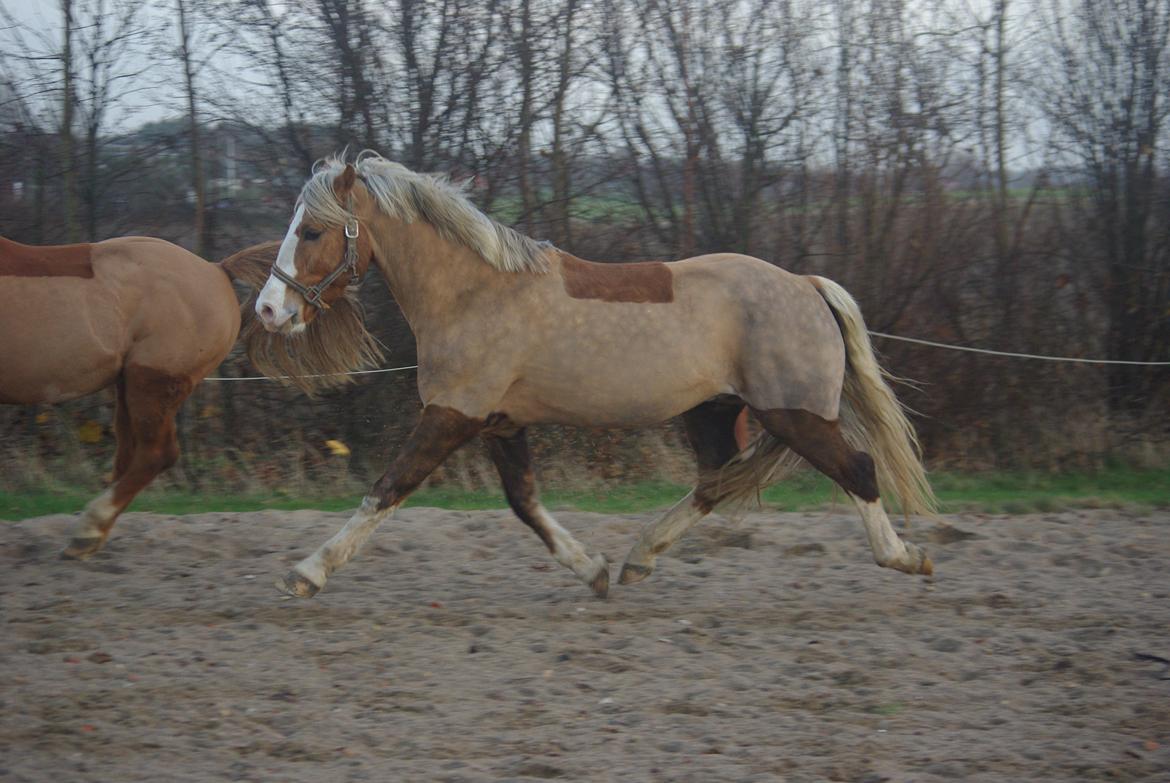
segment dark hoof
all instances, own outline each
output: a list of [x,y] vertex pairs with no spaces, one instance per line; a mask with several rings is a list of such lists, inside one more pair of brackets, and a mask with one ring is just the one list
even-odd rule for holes
[[101,550],[104,544],[104,539],[100,537],[95,537],[91,538],[73,538],[66,549],[61,552],[61,558],[69,560],[84,560]]
[[631,585],[640,582],[649,576],[653,570],[651,567],[634,564],[626,562],[623,567],[619,577],[619,583],[623,585]]
[[294,570],[289,572],[284,578],[275,582],[277,589],[288,595],[299,598],[311,598],[319,592],[320,588],[314,584],[305,577]]

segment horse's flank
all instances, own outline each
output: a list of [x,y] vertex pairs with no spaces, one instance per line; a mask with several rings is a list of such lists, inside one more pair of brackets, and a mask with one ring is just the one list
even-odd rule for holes
[[36,248],[5,240],[0,245],[0,334],[0,365],[3,369],[0,401],[22,403],[57,402],[89,394],[110,384],[128,362],[177,375],[202,375],[216,365],[219,347],[233,344],[239,324],[229,283],[213,265],[166,241],[142,237],[126,237],[91,244]]

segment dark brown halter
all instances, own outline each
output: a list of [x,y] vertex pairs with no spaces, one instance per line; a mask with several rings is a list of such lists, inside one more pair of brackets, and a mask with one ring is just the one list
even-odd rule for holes
[[358,258],[357,240],[359,235],[359,224],[356,217],[352,215],[352,204],[351,202],[350,216],[345,225],[346,247],[345,255],[339,266],[323,279],[312,286],[306,286],[274,264],[271,268],[271,274],[302,295],[306,302],[320,310],[329,310],[329,305],[320,299],[325,291],[343,274],[348,270],[350,274],[350,284],[360,279],[357,266]]

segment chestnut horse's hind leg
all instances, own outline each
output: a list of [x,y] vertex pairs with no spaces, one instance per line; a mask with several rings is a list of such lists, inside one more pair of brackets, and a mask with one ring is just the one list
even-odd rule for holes
[[932,574],[933,567],[924,550],[898,537],[890,523],[879,496],[873,459],[867,454],[851,448],[841,435],[839,422],[826,420],[803,410],[761,410],[752,410],[766,430],[823,473],[838,483],[854,502],[860,512],[875,561],[882,566],[913,574]]
[[721,468],[734,457],[743,445],[741,439],[746,433],[746,425],[740,426],[741,404],[710,400],[684,413],[683,418],[689,440],[698,460],[699,484],[660,519],[644,528],[638,540],[627,556],[619,578],[620,584],[632,584],[643,580],[652,573],[658,555],[670,548],[677,540],[711,511],[723,498],[718,495],[718,474]]
[[305,598],[312,597],[322,588],[331,574],[351,559],[382,521],[393,513],[414,489],[455,450],[482,430],[483,421],[466,416],[453,408],[429,404],[423,411],[419,422],[389,469],[376,483],[359,508],[341,529],[310,556],[301,561],[281,580],[276,583],[277,588],[293,596]]
[[134,449],[133,434],[127,398],[124,375],[119,375],[116,383],[115,398],[115,412],[114,427],[116,443],[116,450],[111,483],[115,482],[124,475],[129,466]]
[[102,548],[117,517],[143,488],[177,461],[179,449],[174,415],[194,387],[190,379],[168,375],[145,367],[128,366],[118,384],[115,429],[118,441],[114,467],[114,480],[110,487],[87,505],[74,538],[61,555],[67,559],[85,559]]
[[601,554],[590,557],[580,543],[552,517],[539,501],[525,431],[521,429],[511,435],[484,435],[490,455],[500,475],[509,504],[518,517],[538,535],[558,562],[571,570],[594,591],[597,596],[603,598],[607,595],[609,583],[608,560]]

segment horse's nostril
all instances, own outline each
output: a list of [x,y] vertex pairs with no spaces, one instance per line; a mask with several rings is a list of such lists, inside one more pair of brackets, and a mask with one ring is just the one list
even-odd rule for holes
[[259,313],[262,320],[269,323],[275,319],[275,310],[270,304],[263,304]]

